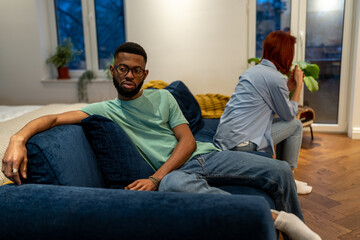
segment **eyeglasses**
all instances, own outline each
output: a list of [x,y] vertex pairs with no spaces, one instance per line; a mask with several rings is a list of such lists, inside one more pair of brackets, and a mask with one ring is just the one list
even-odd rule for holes
[[131,71],[134,77],[142,77],[144,74],[145,70],[138,66],[133,68],[129,68],[128,66],[123,64],[118,64],[120,65],[115,66],[115,68],[120,76],[122,76],[122,77],[127,75],[129,71]]

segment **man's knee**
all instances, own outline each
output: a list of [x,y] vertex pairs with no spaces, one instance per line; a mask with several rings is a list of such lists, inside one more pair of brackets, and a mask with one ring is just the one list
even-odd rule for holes
[[183,175],[184,173],[180,171],[173,171],[165,176],[162,180],[161,182],[158,190],[164,192],[181,192],[182,187],[181,186],[183,182],[184,181],[180,181],[183,179]]

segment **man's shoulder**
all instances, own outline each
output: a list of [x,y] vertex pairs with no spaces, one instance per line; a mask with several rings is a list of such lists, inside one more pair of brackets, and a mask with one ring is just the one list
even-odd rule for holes
[[145,92],[143,93],[150,94],[161,94],[165,92],[170,92],[166,89],[160,89],[149,88],[142,90]]
[[82,108],[81,109],[81,110],[86,112],[90,110],[92,110],[105,109],[107,105],[108,106],[116,103],[116,99],[112,99],[114,100],[108,100],[99,102],[91,103]]
[[150,97],[158,97],[171,96],[171,93],[166,89],[145,89],[143,92],[145,96]]

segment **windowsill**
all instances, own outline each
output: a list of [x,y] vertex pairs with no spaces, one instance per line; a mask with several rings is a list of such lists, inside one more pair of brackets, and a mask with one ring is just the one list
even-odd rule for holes
[[[78,78],[71,78],[69,79],[49,79],[41,80],[42,83],[76,83],[78,82]],[[107,83],[107,82],[111,83],[113,82],[109,79],[103,78],[96,78],[98,79],[93,79],[91,83]]]

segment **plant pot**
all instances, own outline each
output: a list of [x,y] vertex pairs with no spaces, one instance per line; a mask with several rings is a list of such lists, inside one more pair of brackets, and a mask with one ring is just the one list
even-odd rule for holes
[[58,78],[56,79],[70,79],[69,72],[69,67],[61,67],[57,69],[58,73]]

